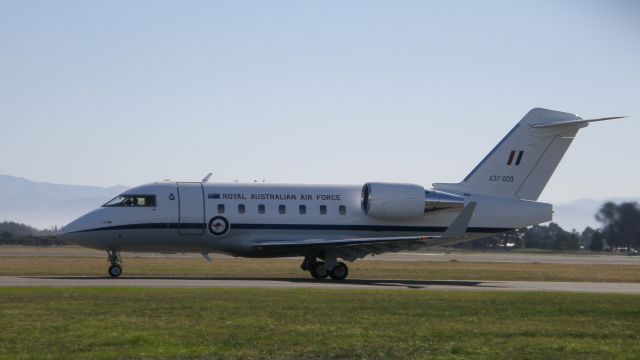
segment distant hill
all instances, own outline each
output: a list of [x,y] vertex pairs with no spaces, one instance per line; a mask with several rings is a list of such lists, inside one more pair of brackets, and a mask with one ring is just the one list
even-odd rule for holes
[[87,212],[99,206],[127,189],[126,186],[101,187],[91,186],[54,184],[43,182],[36,182],[23,178],[6,175],[0,175],[0,221],[12,221],[27,224],[41,229],[64,225]]

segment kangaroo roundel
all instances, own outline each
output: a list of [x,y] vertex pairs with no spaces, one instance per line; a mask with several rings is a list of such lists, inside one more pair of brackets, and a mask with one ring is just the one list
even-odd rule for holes
[[211,234],[216,236],[220,236],[226,234],[230,228],[230,224],[226,218],[222,216],[216,216],[210,219],[208,224],[208,228]]

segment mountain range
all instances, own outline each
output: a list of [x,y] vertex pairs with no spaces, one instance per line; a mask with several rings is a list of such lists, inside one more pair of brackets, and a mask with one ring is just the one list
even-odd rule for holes
[[0,221],[12,221],[26,224],[42,229],[65,225],[74,219],[103,204],[129,187],[123,186],[101,187],[93,186],[67,185],[33,181],[23,178],[6,175],[0,175]]
[[[67,185],[33,181],[23,178],[6,175],[0,175],[0,221],[12,221],[27,224],[42,229],[63,226],[78,217],[94,209],[129,188],[125,186],[99,187],[95,186]],[[576,229],[581,232],[587,225],[596,228],[600,226],[594,216],[602,204],[607,201],[612,201],[617,203],[625,201],[635,201],[640,202],[640,197],[630,197],[628,198],[594,199],[580,199],[569,202],[554,204],[554,221],[567,230]]]

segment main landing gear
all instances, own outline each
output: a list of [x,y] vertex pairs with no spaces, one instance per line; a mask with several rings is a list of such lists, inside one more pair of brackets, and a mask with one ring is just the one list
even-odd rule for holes
[[113,278],[115,278],[119,277],[122,273],[122,259],[121,259],[119,251],[111,250],[112,251],[107,251],[109,264],[110,263],[111,264],[108,270],[109,275]]
[[324,279],[328,277],[334,280],[344,280],[348,275],[348,266],[342,262],[338,262],[335,258],[330,259],[326,259],[326,261],[317,261],[315,257],[305,257],[301,265],[301,269],[305,271],[309,271],[311,275],[314,279]]

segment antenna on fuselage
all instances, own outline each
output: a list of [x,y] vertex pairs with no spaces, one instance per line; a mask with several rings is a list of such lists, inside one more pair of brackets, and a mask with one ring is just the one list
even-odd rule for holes
[[201,182],[204,183],[208,182],[208,181],[211,177],[214,174],[212,173],[208,173],[202,180]]

